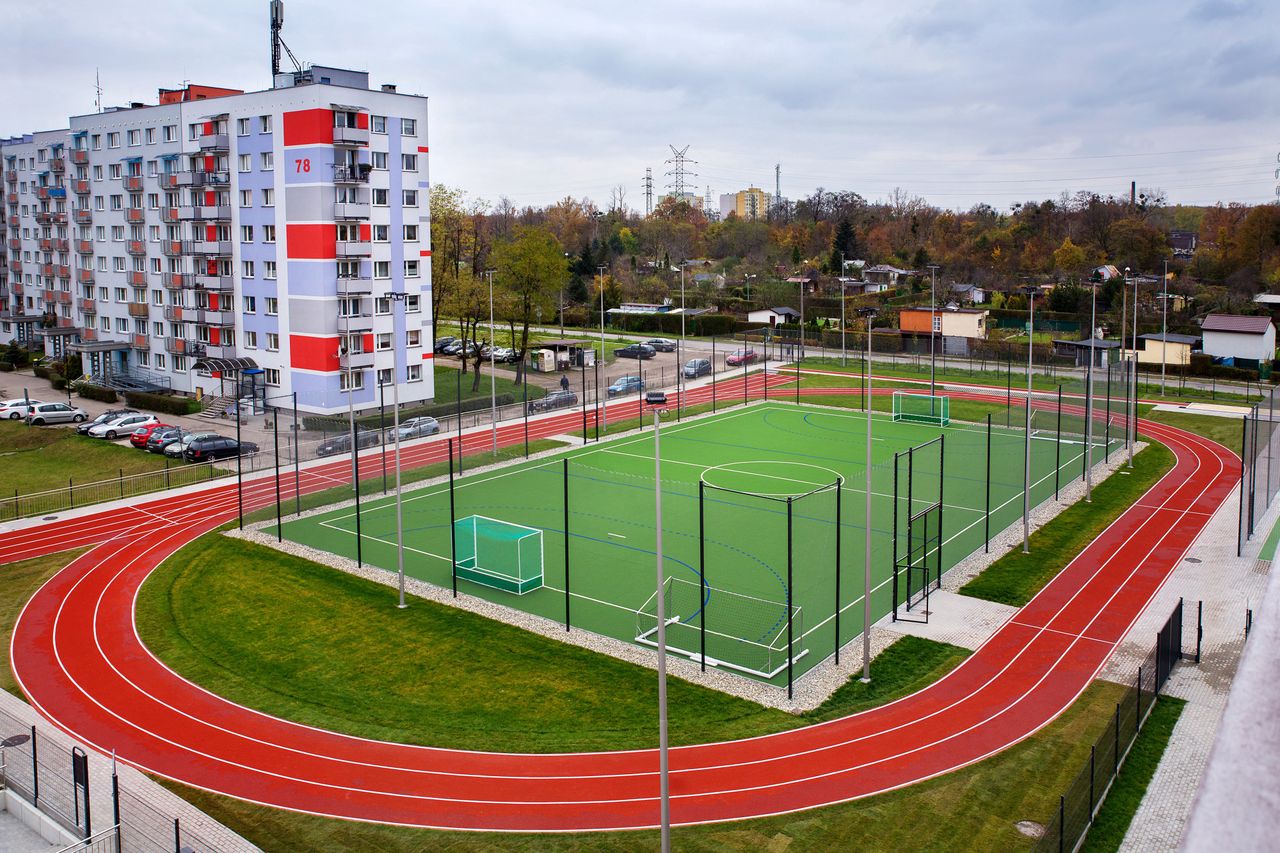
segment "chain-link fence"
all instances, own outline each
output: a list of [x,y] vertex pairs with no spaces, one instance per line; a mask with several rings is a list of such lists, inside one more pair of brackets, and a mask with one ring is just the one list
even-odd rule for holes
[[1276,420],[1276,391],[1271,388],[1260,402],[1254,404],[1241,423],[1241,485],[1239,495],[1238,556],[1242,555],[1244,543],[1254,537],[1257,524],[1270,506],[1280,488],[1280,445],[1280,433]]

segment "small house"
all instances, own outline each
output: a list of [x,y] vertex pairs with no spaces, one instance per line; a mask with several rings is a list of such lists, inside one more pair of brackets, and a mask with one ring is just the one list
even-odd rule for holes
[[1088,365],[1090,352],[1094,354],[1094,366],[1098,368],[1106,367],[1114,359],[1110,354],[1120,348],[1120,342],[1096,338],[1081,340],[1053,340],[1054,350],[1056,355],[1073,358],[1076,367],[1083,367]]
[[1163,334],[1158,333],[1139,335],[1137,354],[1139,363],[1148,364],[1189,365],[1192,351],[1200,342],[1200,338],[1194,336],[1169,333]]
[[905,333],[914,333],[928,335],[931,331],[944,337],[951,337],[971,339],[983,339],[987,335],[989,311],[982,309],[948,308],[933,310],[927,307],[902,308],[899,314],[899,328]]
[[749,312],[747,316],[748,323],[766,325],[772,327],[782,323],[794,323],[799,322],[800,318],[799,312],[789,307],[770,307]]
[[1275,356],[1275,328],[1270,317],[1220,314],[1209,314],[1202,322],[1203,342],[1202,349],[1204,353],[1232,366],[1259,370],[1269,375],[1270,365]]

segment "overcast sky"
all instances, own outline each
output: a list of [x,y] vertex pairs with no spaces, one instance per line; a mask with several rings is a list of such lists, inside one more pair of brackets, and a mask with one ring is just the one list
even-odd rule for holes
[[[965,208],[983,200],[997,207],[1080,189],[1127,194],[1130,178],[1186,203],[1272,201],[1280,142],[1280,3],[1275,0],[1066,0],[1016,3],[975,0],[867,2],[726,0],[642,0],[630,4],[560,0],[451,2],[286,0],[284,39],[302,61],[368,70],[374,85],[386,82],[431,97],[431,177],[492,201],[505,194],[518,205],[548,203],[568,194],[607,204],[611,186],[626,186],[628,206],[643,209],[642,177],[652,167],[658,192],[667,184],[669,145],[688,146],[698,193],[774,186],[774,163],[781,163],[783,195],[797,199],[819,186],[882,199],[897,187],[944,207]],[[267,0],[188,4],[60,0],[56,9],[37,3],[8,4],[4,85],[0,93],[0,135],[66,126],[67,115],[93,111],[95,69],[100,70],[105,104],[155,100],[157,88],[189,81],[257,90],[269,86]]]

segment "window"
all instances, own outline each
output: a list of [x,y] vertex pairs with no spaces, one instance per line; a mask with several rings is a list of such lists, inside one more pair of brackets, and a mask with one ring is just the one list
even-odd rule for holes
[[118,132],[111,132],[107,134],[108,148],[114,149],[120,147],[120,136]]
[[273,224],[262,226],[263,242],[268,243],[272,243],[276,242],[276,226]]
[[159,275],[162,271],[161,262],[160,258],[149,258],[150,272],[153,274]]
[[417,158],[416,154],[402,154],[402,169],[405,171],[417,171]]
[[[158,193],[149,193],[147,196],[147,207],[153,210],[158,209],[160,205],[160,198]],[[157,230],[157,238],[158,236],[158,228]]]
[[384,188],[373,188],[371,191],[372,205],[384,207],[388,205],[388,190]]
[[374,115],[371,118],[371,129],[373,133],[384,134],[386,133],[386,116]]
[[93,134],[91,137],[91,147],[93,151],[101,150],[102,145],[101,136],[100,134]]
[[376,170],[387,170],[387,152],[373,151],[371,154],[371,167]]
[[117,180],[121,178],[122,174],[122,169],[121,164],[117,163],[109,165],[109,177],[113,180]]
[[414,242],[418,241],[418,225],[414,224],[412,225],[404,225],[404,240],[407,242]]
[[392,369],[379,369],[377,372],[377,384],[380,386],[390,385],[393,381],[392,376],[393,372]]
[[123,209],[123,196],[119,194],[110,195],[110,206],[111,210],[118,211]]
[[246,260],[242,262],[242,272],[241,274],[243,278],[252,278],[255,276],[254,267],[254,261]]
[[416,120],[408,118],[401,118],[401,133],[405,136],[416,136]]
[[259,117],[259,133],[272,133],[272,115],[264,115]]
[[186,357],[184,356],[174,355],[172,370],[176,373],[181,373],[186,371]]
[[280,386],[280,373],[279,369],[271,368],[266,368],[264,371],[264,381],[266,385],[273,386]]
[[278,299],[275,297],[265,297],[264,300],[265,313],[270,316],[278,315]]
[[241,118],[237,120],[237,136],[247,136],[250,132],[250,119],[246,118]]
[[116,332],[127,334],[129,330],[127,318],[116,318]]
[[252,168],[251,154],[240,154],[238,162],[239,166],[239,172],[243,173],[250,172]]
[[104,171],[102,165],[95,165],[92,172],[93,180],[98,181],[103,180]]
[[244,346],[249,349],[253,349],[257,348],[257,333],[253,331],[245,331],[243,336]]
[[418,195],[416,190],[403,190],[403,205],[407,207],[417,206],[418,202]]
[[244,189],[240,191],[240,207],[252,207],[252,190]]
[[279,336],[277,333],[269,332],[265,334],[266,348],[269,351],[279,351]]
[[263,206],[268,207],[274,207],[274,190],[270,188],[262,189]]
[[406,260],[404,263],[404,276],[407,278],[415,278],[419,277],[419,260]]
[[240,241],[243,243],[253,243],[253,225],[242,225],[241,228]]
[[154,321],[152,324],[152,334],[156,337],[163,337],[165,336],[163,323],[159,321]]
[[362,390],[364,386],[363,375],[363,371],[345,371],[340,374],[340,390],[345,392]]
[[145,128],[145,140],[146,144],[154,144],[156,140],[156,133],[154,127]]
[[935,313],[932,319],[932,329],[934,333],[941,332],[942,326],[942,315]]
[[111,228],[111,239],[115,242],[120,242],[124,240],[125,231],[124,230],[124,226],[118,225],[113,225]]
[[165,125],[162,129],[163,142],[173,142],[177,140],[178,132],[177,125]]
[[265,171],[273,170],[273,152],[264,152],[260,154],[261,164],[261,169]]
[[406,306],[405,309],[407,313],[416,313],[420,311],[420,299],[419,295],[412,294],[406,296],[405,301]]
[[409,364],[406,370],[408,382],[418,382],[422,380],[422,369],[420,364]]
[[264,261],[264,278],[268,280],[275,280],[277,277],[277,265],[275,261]]
[[373,277],[379,279],[385,279],[390,278],[389,261],[375,261],[373,264]]
[[338,317],[348,317],[359,316],[361,312],[361,297],[347,297],[339,298],[338,303]]
[[388,242],[389,238],[389,226],[384,224],[375,224],[371,226],[372,242]]
[[406,347],[421,347],[421,329],[410,329],[406,331]]
[[392,346],[392,333],[381,333],[377,335],[376,342],[376,349],[379,351],[383,351],[390,350]]
[[163,291],[159,290],[151,290],[152,300],[152,304],[158,306],[163,305]]
[[375,301],[375,313],[379,315],[391,314],[391,301],[390,297],[381,296],[383,297],[377,297]]
[[246,295],[242,297],[242,310],[246,313],[256,313],[256,297]]
[[157,353],[155,356],[155,367],[160,370],[165,369],[166,363],[166,357],[164,353]]
[[135,129],[127,130],[127,144],[130,146],[137,146],[141,144],[141,135],[139,130]]

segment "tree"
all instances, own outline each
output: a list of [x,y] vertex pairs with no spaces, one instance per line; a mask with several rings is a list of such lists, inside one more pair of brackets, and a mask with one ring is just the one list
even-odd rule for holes
[[[495,285],[500,284],[509,301],[511,316],[521,325],[520,352],[527,355],[528,349],[529,327],[537,310],[541,308],[550,309],[555,303],[555,298],[568,279],[568,265],[561,243],[546,229],[529,226],[516,228],[512,240],[498,244],[491,255],[497,271]],[[517,369],[517,382],[521,379],[524,368],[523,357]]]

